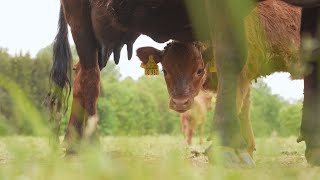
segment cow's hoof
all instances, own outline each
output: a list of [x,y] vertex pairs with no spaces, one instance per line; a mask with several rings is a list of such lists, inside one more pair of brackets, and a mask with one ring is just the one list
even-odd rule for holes
[[[220,149],[215,152],[213,152],[213,149],[211,145],[205,152],[204,154],[208,157],[210,163],[211,163],[215,164],[217,161],[217,159],[220,159],[223,166],[227,168],[251,168],[255,166],[255,164],[249,153],[245,150],[236,150],[232,148],[228,147],[224,147],[218,148]],[[214,155],[216,154],[213,153],[220,153],[218,157]]]
[[229,168],[235,168],[242,167],[241,162],[241,161],[235,152],[235,150],[230,148],[223,148],[221,151],[222,158],[222,162],[224,166],[224,167]]
[[242,166],[246,168],[251,168],[255,166],[254,160],[253,160],[251,155],[249,154],[247,150],[238,150],[237,152],[238,156],[241,161]]
[[316,166],[320,166],[320,148],[307,148],[305,152],[305,154],[307,161],[310,165]]

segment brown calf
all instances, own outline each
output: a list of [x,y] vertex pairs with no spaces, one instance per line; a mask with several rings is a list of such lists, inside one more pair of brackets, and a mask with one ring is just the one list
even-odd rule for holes
[[199,127],[198,136],[199,134],[199,144],[203,144],[203,133],[206,120],[206,116],[208,111],[212,109],[212,101],[213,93],[208,91],[200,91],[199,95],[194,98],[194,102],[190,110],[180,114],[181,120],[182,132],[189,145],[193,144],[192,143],[192,137],[194,132],[197,127]]

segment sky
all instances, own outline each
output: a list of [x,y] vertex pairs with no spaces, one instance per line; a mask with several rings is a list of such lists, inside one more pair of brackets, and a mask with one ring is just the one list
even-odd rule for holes
[[[15,54],[21,52],[25,53],[28,52],[34,57],[40,49],[52,43],[57,30],[57,26],[60,2],[59,0],[0,0],[0,47],[4,48],[8,48],[10,54]],[[288,73],[277,73],[262,79],[271,87],[273,94],[277,94],[288,100],[293,101],[301,99],[303,96],[303,80],[290,80]],[[123,48],[119,65],[118,65],[123,78],[129,76],[135,79],[143,75],[143,70],[140,66],[140,62],[135,54],[135,50],[140,47],[147,46],[152,46],[161,50],[166,44],[158,44],[146,36],[140,36],[134,44],[134,53],[131,61],[127,61],[126,47]],[[71,44],[74,44],[71,38],[70,39]]]

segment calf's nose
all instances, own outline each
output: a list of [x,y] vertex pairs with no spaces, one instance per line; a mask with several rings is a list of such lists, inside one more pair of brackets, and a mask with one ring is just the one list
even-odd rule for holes
[[188,105],[189,99],[188,97],[180,97],[176,98],[172,98],[172,102],[173,100],[174,105],[179,106],[184,106]]
[[173,109],[178,112],[182,113],[190,109],[191,105],[191,101],[188,96],[183,96],[181,97],[174,97],[171,99],[170,108]]

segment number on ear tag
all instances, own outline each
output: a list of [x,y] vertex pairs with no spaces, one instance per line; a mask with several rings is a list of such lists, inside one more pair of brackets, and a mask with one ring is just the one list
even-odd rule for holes
[[145,75],[159,75],[159,68],[157,64],[154,60],[152,55],[150,55],[148,60],[147,64],[143,64],[143,66],[141,63],[141,67],[145,69]]

